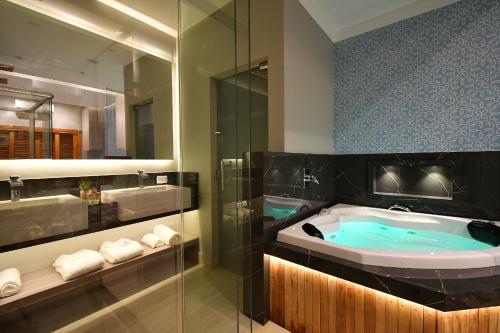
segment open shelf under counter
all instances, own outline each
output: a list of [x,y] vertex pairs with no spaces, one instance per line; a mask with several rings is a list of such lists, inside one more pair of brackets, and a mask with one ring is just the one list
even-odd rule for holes
[[[103,268],[99,270],[65,282],[60,275],[51,267],[28,273],[22,275],[22,288],[20,292],[12,296],[0,299],[0,312],[7,311],[13,307],[20,307],[27,306],[46,299],[51,296],[63,293],[112,275],[128,268],[142,264],[159,257],[163,255],[173,254],[181,249],[181,244],[169,247],[165,246],[153,249],[143,245],[144,253],[140,256],[118,264],[112,264],[105,262]],[[193,237],[185,236],[183,244],[185,248],[199,247],[199,239]]]

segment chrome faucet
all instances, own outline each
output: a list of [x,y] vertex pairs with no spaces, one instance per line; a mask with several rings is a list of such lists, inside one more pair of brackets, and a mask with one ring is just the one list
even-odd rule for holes
[[10,176],[9,179],[10,188],[11,196],[11,201],[16,202],[14,201],[19,201],[21,198],[21,190],[24,184],[23,183],[19,176]]
[[148,179],[149,177],[149,175],[142,170],[138,170],[138,177],[139,187],[142,188],[144,187],[144,180]]
[[308,186],[311,182],[313,182],[319,185],[319,182],[316,176],[310,174],[310,169],[306,168],[304,168],[303,171],[303,182],[304,188]]
[[411,209],[400,205],[393,205],[389,207],[388,210],[403,211],[407,212],[411,212]]

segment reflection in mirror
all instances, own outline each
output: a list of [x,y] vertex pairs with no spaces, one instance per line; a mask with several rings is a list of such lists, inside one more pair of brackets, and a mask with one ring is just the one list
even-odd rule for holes
[[[26,90],[13,88],[0,85],[0,159],[27,158],[51,158],[52,127],[51,127],[52,95]],[[13,142],[18,142],[15,146]]]
[[[128,6],[114,7],[110,1],[46,1],[17,0],[0,2],[0,159],[42,158],[65,159],[173,159],[173,131],[172,64],[175,60],[176,31],[168,26],[177,27],[175,15],[170,20],[158,17],[143,21],[138,13]],[[42,102],[43,96],[50,96],[50,101]]]

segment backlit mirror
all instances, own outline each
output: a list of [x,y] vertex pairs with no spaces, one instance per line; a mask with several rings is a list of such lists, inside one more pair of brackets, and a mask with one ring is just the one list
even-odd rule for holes
[[[153,0],[144,2],[101,0],[90,1],[22,0],[0,2],[0,159],[48,158],[57,159],[173,159],[173,85],[176,81],[174,73],[177,17],[175,10],[168,10],[171,3]],[[162,8],[156,14],[153,8]]]

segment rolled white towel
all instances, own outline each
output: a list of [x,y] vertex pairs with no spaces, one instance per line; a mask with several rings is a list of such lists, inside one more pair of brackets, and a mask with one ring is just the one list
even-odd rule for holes
[[113,264],[123,262],[138,256],[142,255],[144,248],[138,243],[139,242],[124,238],[121,238],[114,242],[110,242],[108,241],[103,243],[99,251],[104,257],[107,261]]
[[181,242],[181,238],[180,234],[165,225],[159,224],[154,227],[153,231],[162,241],[171,246],[177,245]]
[[104,260],[103,256],[96,251],[85,249],[83,249],[68,255],[65,254],[58,257],[52,265],[55,269],[61,276],[64,280],[69,280],[103,268]]
[[147,245],[152,248],[155,248],[163,246],[167,245],[165,243],[165,242],[160,239],[156,234],[152,233],[147,233],[142,237],[141,242]]
[[21,281],[21,276],[19,271],[15,268],[10,268],[4,270],[0,272],[0,297],[7,297],[15,294],[20,291],[22,286]]

